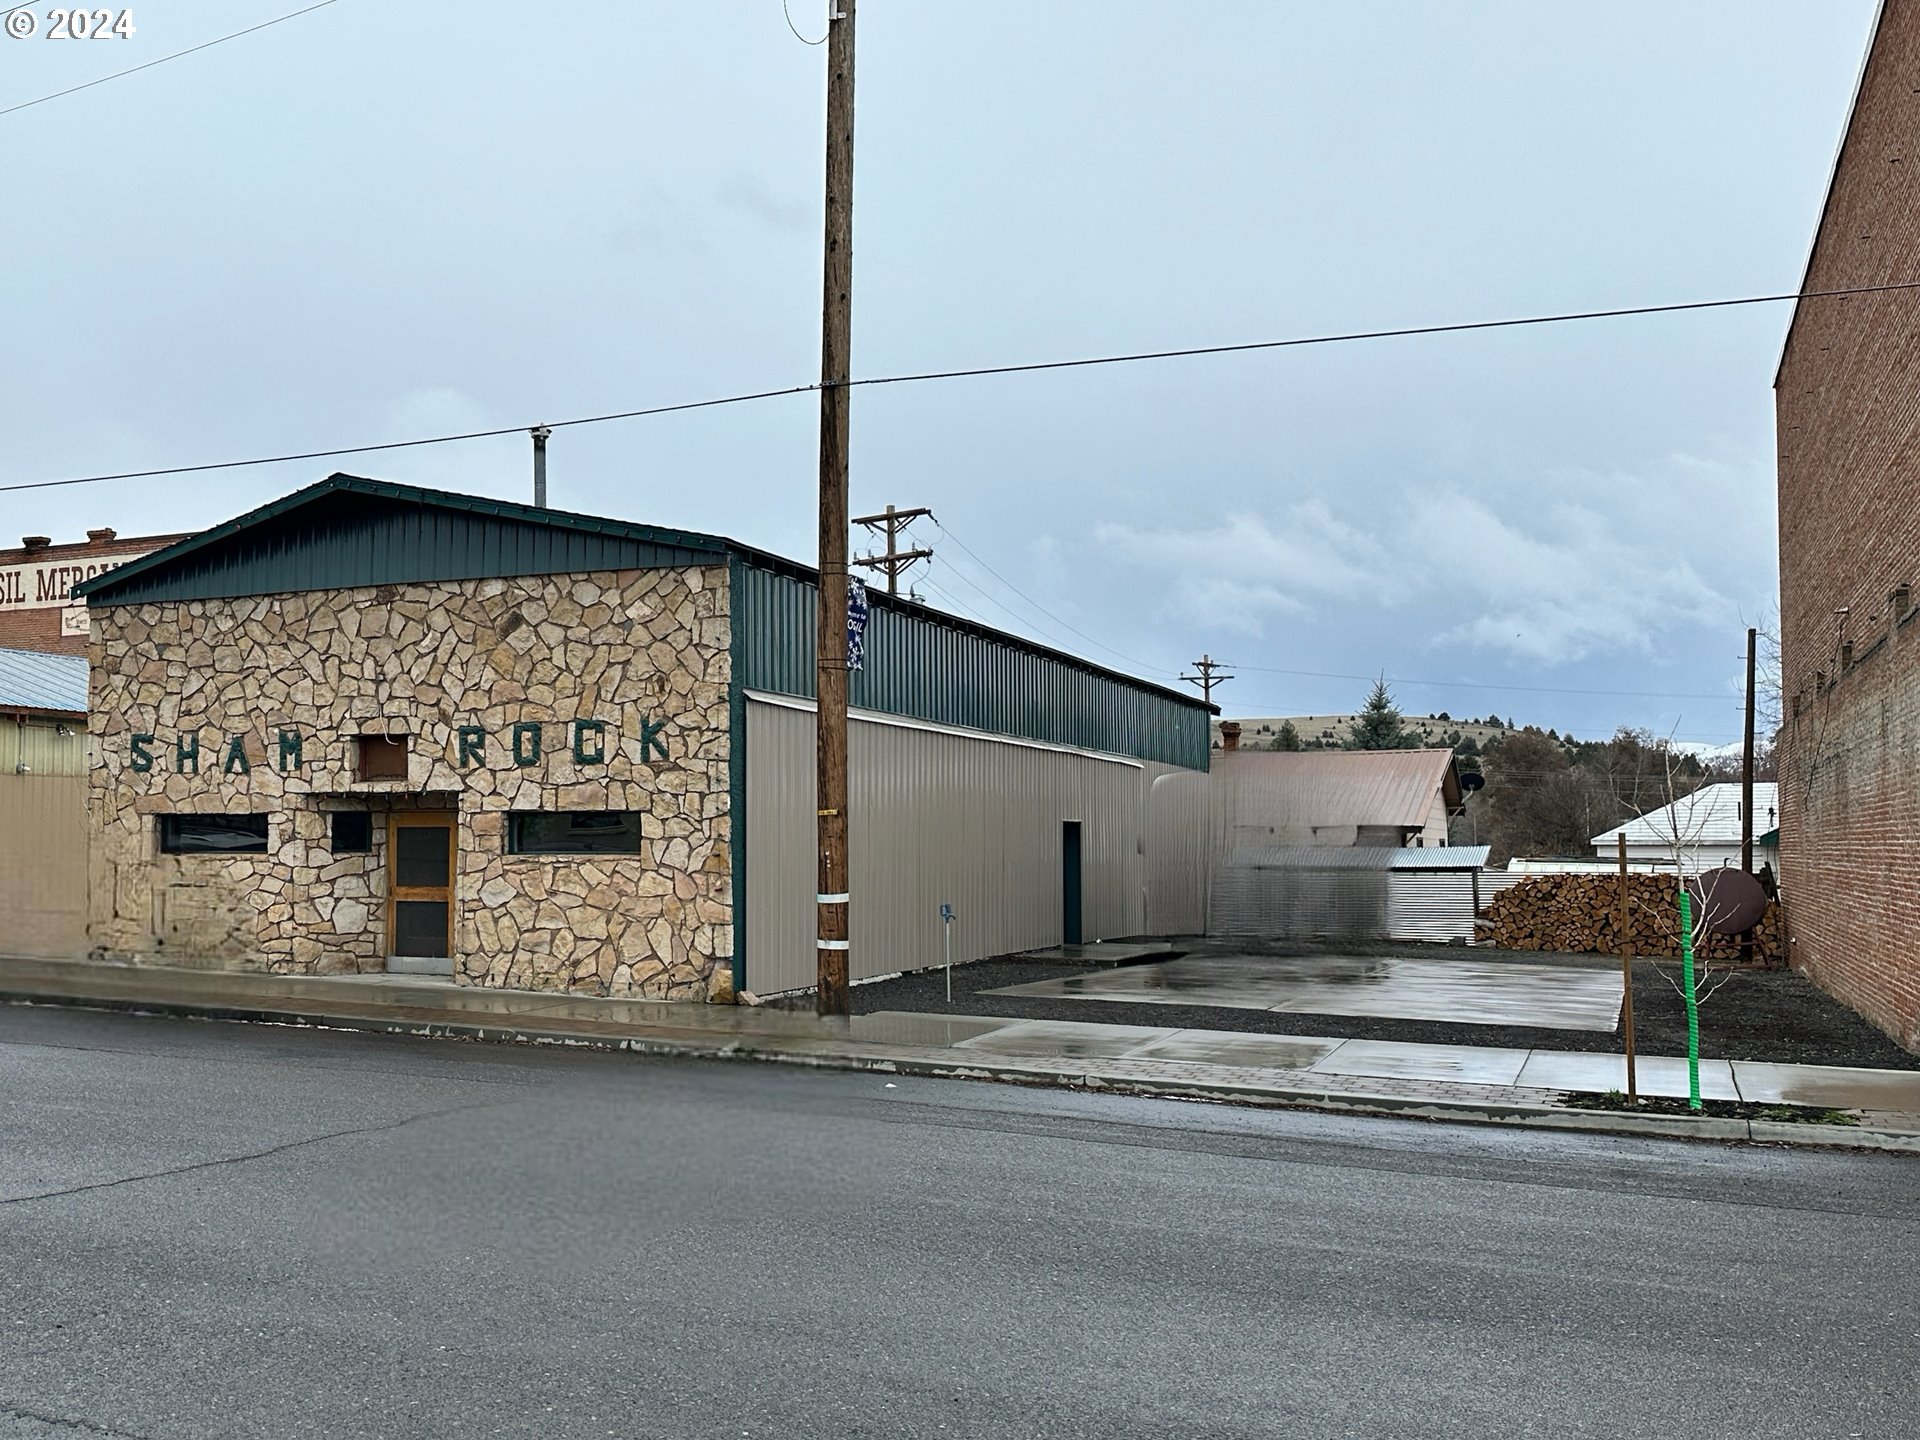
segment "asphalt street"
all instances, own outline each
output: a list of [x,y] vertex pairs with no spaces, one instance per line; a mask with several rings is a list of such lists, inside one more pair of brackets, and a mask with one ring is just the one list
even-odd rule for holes
[[1920,1160],[1565,1135],[1077,1095],[973,1083],[0,1006],[0,1440],[86,1437],[791,1436],[1911,1436],[1920,1426]]

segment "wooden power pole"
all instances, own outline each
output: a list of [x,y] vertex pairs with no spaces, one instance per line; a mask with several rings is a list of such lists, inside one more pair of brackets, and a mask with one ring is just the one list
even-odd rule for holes
[[1235,678],[1232,674],[1217,673],[1226,662],[1215,661],[1206,653],[1193,663],[1198,674],[1178,677],[1184,682],[1196,684],[1202,691],[1204,700],[1210,704],[1212,688],[1216,685]]
[[921,548],[902,551],[898,547],[898,538],[913,519],[932,516],[930,508],[918,507],[902,510],[889,503],[882,514],[853,518],[852,524],[884,533],[886,549],[884,554],[859,557],[852,563],[863,568],[882,571],[886,574],[888,594],[897,594],[897,579],[917,561],[932,558],[933,550]]
[[819,572],[817,626],[817,1013],[824,1015],[849,1014],[850,887],[848,807],[848,502],[855,42],[855,0],[836,0],[829,23],[826,122],[822,356],[819,441]]
[[[1749,875],[1753,873],[1754,815],[1753,800],[1755,757],[1755,723],[1757,628],[1749,627],[1747,635],[1745,706],[1741,792],[1741,869]],[[1740,956],[1743,963],[1751,963],[1753,952],[1753,931],[1742,934]]]

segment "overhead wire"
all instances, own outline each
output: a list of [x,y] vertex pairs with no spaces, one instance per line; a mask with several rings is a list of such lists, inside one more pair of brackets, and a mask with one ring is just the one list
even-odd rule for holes
[[[335,4],[339,0],[319,0],[304,8],[159,58],[74,86],[0,109],[1,117],[110,82],[228,42]],[[6,13],[33,8],[27,4],[14,5]]]
[[[858,378],[844,382],[848,389],[1029,373],[1376,340],[1490,330],[1904,291],[1920,289],[1920,281],[1570,312],[1492,320],[1447,323],[1134,352],[1071,359],[1003,364]],[[564,421],[537,421],[485,430],[396,441],[352,445],[241,460],[209,462],[0,486],[0,493],[72,485],[203,472],[457,442],[522,433],[543,422],[551,428],[587,425],[745,403],[819,391],[824,384],[816,382],[582,417]],[[324,0],[301,14],[338,0]]]

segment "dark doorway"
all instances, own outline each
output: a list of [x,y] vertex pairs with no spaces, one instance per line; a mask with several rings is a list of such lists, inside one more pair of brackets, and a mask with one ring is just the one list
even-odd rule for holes
[[1082,905],[1081,822],[1069,821],[1062,824],[1062,844],[1063,944],[1081,944],[1083,939]]
[[389,819],[388,854],[389,936],[388,971],[452,974],[452,908],[455,849],[455,812],[394,813]]

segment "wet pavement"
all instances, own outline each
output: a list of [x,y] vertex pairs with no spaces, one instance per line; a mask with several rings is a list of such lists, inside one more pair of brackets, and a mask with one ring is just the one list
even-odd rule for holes
[[[1157,1089],[1162,1092],[1282,1100],[1441,1101],[1456,1107],[1524,1107],[1543,1113],[1561,1107],[1566,1092],[1625,1090],[1621,1057],[1543,1047],[1499,1047],[885,1010],[844,1018],[821,1018],[803,1010],[611,999],[468,987],[414,977],[308,977],[0,959],[0,998],[319,1025],[717,1056],[751,1056],[794,1063]],[[1920,1071],[1792,1065],[1706,1058],[1700,1067],[1704,1096],[1860,1111],[1869,1127],[1920,1134]],[[1646,1096],[1686,1096],[1686,1061],[1672,1056],[1642,1056],[1638,1068],[1638,1089]],[[1506,972],[1555,968],[1481,962]],[[1134,975],[1138,968],[1073,979]]]
[[1605,968],[1540,965],[1467,959],[1328,954],[1307,956],[1205,955],[1025,983],[984,992],[989,994],[1356,1016],[1607,1032],[1617,1028],[1623,988],[1619,972]]

